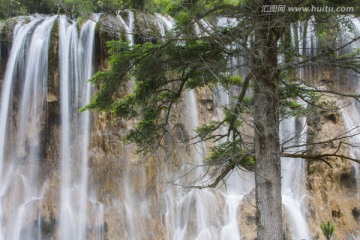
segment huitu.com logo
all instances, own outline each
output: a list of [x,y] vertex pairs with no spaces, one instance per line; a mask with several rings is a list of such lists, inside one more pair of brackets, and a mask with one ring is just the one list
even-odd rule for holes
[[346,13],[350,13],[354,12],[354,7],[341,7],[321,6],[312,6],[314,5],[307,7],[298,7],[282,5],[263,5],[262,8],[261,12],[264,13],[291,12],[331,12]]

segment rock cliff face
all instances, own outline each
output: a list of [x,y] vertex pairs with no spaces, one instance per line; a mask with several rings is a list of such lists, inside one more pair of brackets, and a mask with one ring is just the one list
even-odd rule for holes
[[[318,226],[323,222],[330,221],[335,225],[335,236],[339,239],[352,239],[359,235],[359,218],[358,214],[359,204],[359,187],[356,178],[356,169],[358,166],[347,160],[336,157],[327,157],[326,162],[318,161],[309,161],[307,164],[307,170],[308,210],[307,214],[314,237],[320,238],[322,234]],[[313,115],[309,120],[309,139],[317,141],[325,141],[339,136],[348,130],[344,125],[344,117],[349,117],[345,115],[342,116],[339,111],[320,111]],[[321,148],[315,146],[310,150],[310,154],[317,153],[334,153],[341,142],[345,145],[349,141],[339,140],[330,142]],[[323,104],[329,106],[336,106],[340,103],[330,99],[325,99]],[[350,151],[354,151],[354,146],[348,145],[339,151],[343,151],[344,155]]]
[[[231,239],[229,238],[255,239],[256,224],[253,179],[250,173],[235,171],[229,179],[217,189],[189,189],[183,188],[199,180],[207,170],[216,172],[216,169],[200,168],[201,161],[211,143],[203,145],[184,143],[193,136],[192,130],[200,124],[221,117],[221,111],[219,107],[222,103],[215,90],[204,88],[195,91],[189,91],[184,94],[182,101],[176,105],[168,133],[164,138],[160,148],[155,152],[145,156],[136,154],[136,146],[126,145],[120,139],[136,122],[122,121],[108,113],[91,112],[87,208],[86,239]],[[326,161],[307,161],[305,206],[307,210],[306,217],[314,239],[322,239],[320,224],[327,221],[334,222],[336,239],[350,239],[360,236],[360,219],[359,184],[356,180],[356,167],[347,160],[329,157]],[[40,225],[41,239],[60,239],[59,227],[61,175],[60,164],[61,115],[59,86],[60,82],[58,66],[59,48],[58,22],[55,22],[51,35],[51,43],[49,49],[48,79],[46,119],[43,126],[41,158],[39,164],[38,184],[45,187],[35,218],[23,217],[22,232]],[[118,16],[102,15],[96,29],[95,65],[98,69],[107,67],[107,48],[105,42],[114,39],[127,40],[131,17],[129,11],[124,11]],[[309,140],[323,141],[344,132],[345,126],[340,112],[335,110],[315,113],[307,120]],[[153,41],[165,31],[166,27],[164,22],[159,21],[159,17],[146,14],[134,13],[133,34],[135,42]],[[3,76],[12,41],[12,35],[17,19],[5,21],[1,35],[1,76]],[[313,147],[309,153],[325,153],[336,150],[338,142],[331,142],[324,148]],[[325,99],[323,104],[336,105],[332,99]],[[17,114],[15,106],[12,113],[14,120]],[[347,145],[344,151],[352,151],[352,147]],[[286,229],[292,231],[286,222]],[[73,172],[79,171],[74,167]]]

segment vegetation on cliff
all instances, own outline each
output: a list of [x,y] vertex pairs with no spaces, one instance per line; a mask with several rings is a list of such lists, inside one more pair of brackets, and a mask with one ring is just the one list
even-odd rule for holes
[[45,14],[54,14],[58,13],[67,14],[75,16],[88,16],[93,12],[103,12],[114,13],[118,10],[123,9],[134,9],[144,11],[159,12],[172,1],[168,0],[154,0],[150,1],[140,0],[0,0],[0,19],[4,19],[15,16],[32,14],[36,13]]
[[324,236],[325,236],[327,240],[330,240],[334,232],[334,225],[332,224],[328,221],[327,223],[322,223],[320,227],[322,231]]

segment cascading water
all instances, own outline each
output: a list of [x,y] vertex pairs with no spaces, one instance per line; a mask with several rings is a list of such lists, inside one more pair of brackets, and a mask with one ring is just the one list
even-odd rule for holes
[[[350,103],[346,108],[342,110],[342,114],[345,126],[347,131],[350,131],[350,133],[356,135],[350,140],[354,146],[360,146],[360,136],[358,135],[359,131],[358,127],[360,123],[359,121],[360,117],[360,107],[358,102],[354,101],[354,102]],[[351,85],[350,88],[358,94],[360,93],[360,86],[359,82],[360,76],[358,73],[350,73],[348,79]],[[343,36],[345,39],[349,37],[351,39],[355,37],[360,35],[360,20],[355,18],[356,19],[352,19],[352,24],[354,29],[354,33],[345,32]],[[352,164],[355,171],[355,175],[357,178],[358,185],[360,185],[360,168],[359,164]],[[356,147],[351,150],[352,156],[358,160],[360,157],[360,150]],[[360,44],[357,40],[357,42],[353,43],[349,47],[349,51],[360,48]],[[359,198],[360,196],[360,190],[359,192]],[[350,52],[345,52],[348,53]],[[355,81],[354,80],[355,77]],[[354,83],[355,82],[355,86]]]
[[[218,233],[221,222],[218,217],[221,208],[218,204],[219,196],[214,192],[207,189],[201,190],[194,189],[189,191],[180,186],[176,187],[168,185],[166,193],[166,218],[167,238],[179,240],[186,239],[218,239],[219,235]],[[194,144],[190,144],[192,161],[188,160],[182,164],[181,173],[187,173],[186,176],[180,178],[177,184],[185,186],[189,185],[195,180],[202,184],[202,178],[204,173],[201,167],[203,158],[205,153],[205,146],[201,143],[196,143],[197,139],[193,139]],[[195,128],[199,126],[199,115],[195,90],[190,90],[185,93],[185,106],[186,110],[184,113],[186,130],[191,133]]]
[[[282,201],[288,216],[288,222],[290,226],[290,231],[293,239],[312,239],[306,219],[305,212],[306,209],[304,199],[306,197],[305,190],[305,163],[304,159],[282,158]],[[291,147],[287,152],[292,153],[300,153],[306,150],[305,147],[292,147],[290,146],[297,146],[306,145],[306,119],[302,117],[297,117],[283,120],[281,126],[281,135],[283,144],[283,148]]]
[[[240,239],[240,233],[236,218],[237,216],[237,208],[240,203],[240,198],[233,198],[232,204],[228,204],[228,199],[225,192],[216,191],[207,189],[198,190],[194,189],[189,191],[180,186],[174,189],[170,186],[167,191],[167,214],[166,223],[168,234],[168,239],[174,239],[178,240],[187,239],[194,239],[198,240],[205,239]],[[205,176],[205,171],[202,167],[204,157],[206,153],[206,146],[193,136],[194,130],[200,126],[200,120],[197,97],[195,90],[189,90],[185,92],[185,102],[184,120],[186,131],[192,134],[188,137],[192,138],[191,151],[191,157],[192,161],[187,161],[182,163],[181,173],[186,173],[185,176],[181,177],[177,184],[186,186],[191,185],[194,180],[196,185],[206,185],[209,181]],[[229,223],[227,219],[222,219],[218,217],[223,212],[229,212]],[[202,35],[201,26],[196,26],[198,36]],[[226,199],[226,205],[218,204]],[[230,225],[235,227],[230,229]],[[201,22],[207,26],[205,22]],[[232,238],[228,238],[231,234]],[[240,180],[239,184],[243,183]]]
[[75,223],[73,219],[74,218],[73,213],[71,195],[71,179],[70,175],[71,171],[71,154],[70,149],[71,145],[70,140],[70,104],[69,85],[73,84],[76,69],[70,69],[68,68],[76,66],[75,61],[69,57],[69,52],[78,52],[72,48],[77,48],[77,27],[75,23],[67,27],[67,20],[65,16],[60,17],[59,29],[61,38],[59,42],[60,52],[61,92],[62,133],[61,136],[61,167],[62,171],[61,176],[62,176],[61,183],[62,187],[61,196],[61,210],[60,219],[61,239],[72,239],[75,235],[73,228]]
[[[289,226],[290,234],[291,239],[313,239],[306,218],[306,208],[305,199],[307,194],[305,187],[306,183],[305,174],[305,159],[282,158],[282,202],[287,215],[286,221]],[[303,117],[289,117],[281,121],[280,128],[280,133],[283,150],[289,153],[301,153],[306,151],[306,119]],[[294,49],[297,49],[299,56],[315,55],[317,50],[317,40],[314,31],[314,27],[311,20],[307,22],[299,22],[291,26],[291,43]],[[300,68],[298,72],[292,77],[297,77],[301,81],[309,75],[313,74],[317,70],[312,66],[305,68]],[[298,147],[291,147],[293,146],[300,146]]]
[[134,34],[135,36],[134,27],[134,13],[131,11],[128,10],[124,12],[128,13],[127,14],[128,19],[128,23],[125,22],[125,21],[120,14],[122,12],[120,11],[117,13],[117,17],[124,28],[125,30],[126,39],[129,43],[131,47],[132,46],[135,44],[135,39]]
[[[39,171],[40,163],[44,150],[43,134],[46,133],[47,121],[47,101],[54,96],[48,96],[47,88],[48,72],[48,53],[52,28],[57,16],[49,17],[40,17],[19,18],[19,22],[14,29],[13,45],[9,57],[2,90],[1,113],[0,128],[2,133],[0,139],[1,202],[0,207],[1,221],[0,239],[42,239],[42,202],[48,181],[40,180]],[[60,54],[61,129],[61,199],[60,224],[59,231],[62,239],[86,239],[86,221],[88,178],[87,166],[88,156],[90,114],[86,113],[79,114],[78,109],[90,101],[91,87],[87,81],[93,73],[93,56],[95,24],[100,16],[96,15],[94,21],[89,21],[84,24],[78,39],[76,24],[67,25],[65,16],[60,17],[59,24],[60,34]]]
[[[360,122],[360,106],[358,101],[352,100],[352,102],[348,102],[342,103],[346,106],[340,110],[340,114],[341,113],[347,135],[352,136],[349,140],[352,147],[350,149],[350,157],[356,159],[360,159],[360,149],[359,151],[360,143],[360,128],[359,130]],[[360,75],[357,73],[352,72],[348,74],[347,79],[349,83],[351,93],[360,94],[360,87],[359,83]],[[360,165],[352,161],[352,173],[355,177],[356,193],[356,198],[360,201]],[[354,31],[352,32],[346,32],[342,35],[345,40],[348,38],[352,39],[353,38],[360,35],[360,20],[356,18],[351,20]],[[347,50],[354,51],[352,50],[357,49],[360,47],[360,43],[358,41],[351,44]],[[354,239],[360,239],[360,229],[351,237]],[[348,51],[344,53],[349,53]]]
[[[0,23],[0,38],[1,38],[4,25],[4,23]],[[2,51],[3,51],[2,48],[2,44],[0,42],[0,67],[2,62],[1,60],[3,59],[1,59]],[[1,71],[0,74],[2,74]]]
[[[244,169],[236,169],[226,180],[226,189],[222,189],[222,193],[225,199],[225,206],[224,210],[225,214],[225,220],[221,230],[221,238],[219,239],[225,240],[229,239],[234,240],[241,239],[241,234],[240,227],[238,223],[238,215],[241,214],[238,210],[242,204],[246,201],[245,196],[249,194],[254,188],[254,174]],[[214,96],[217,111],[216,115],[221,119],[224,118],[224,114],[223,109],[232,105],[231,98],[231,90],[227,90],[220,86],[218,86],[215,91]],[[245,64],[247,60],[243,57],[232,57],[229,62],[229,69],[233,69],[231,75],[235,75],[239,74],[242,78],[246,77],[246,69],[247,64]],[[223,26],[234,26],[237,20],[220,18],[218,21],[218,25]],[[225,128],[220,129],[221,134],[226,134],[227,129]],[[234,44],[228,47],[234,49],[240,47]],[[251,95],[250,90],[246,94]]]
[[91,85],[86,81],[93,75],[93,62],[94,34],[96,23],[100,17],[96,14],[93,20],[88,20],[81,28],[80,35],[78,38],[77,27],[77,23],[69,24],[65,16],[61,16],[59,22],[59,31],[60,41],[59,45],[60,59],[60,80],[61,124],[61,197],[60,206],[61,206],[59,231],[60,239],[86,239],[87,212],[88,196],[88,159],[90,116],[89,112],[79,113],[79,109],[86,104],[90,102],[91,92]]
[[[341,111],[345,127],[349,135],[354,135],[351,140],[351,145],[352,143],[356,147],[352,149],[351,152],[351,156],[355,159],[359,159],[360,157],[360,150],[356,146],[360,146],[360,132],[359,128],[360,124],[359,120],[360,118],[359,108],[355,102],[353,103],[352,103]],[[359,182],[359,176],[360,170],[358,164],[353,163],[354,174],[357,178],[357,182]]]
[[4,79],[4,83],[2,87],[2,96],[0,118],[0,165],[1,190],[0,215],[0,229],[1,227],[0,235],[0,239],[4,239],[6,234],[4,228],[2,219],[4,218],[3,203],[8,188],[10,183],[10,174],[12,167],[13,163],[4,162],[8,157],[5,151],[7,148],[5,144],[8,140],[8,117],[8,113],[12,111],[10,104],[13,98],[11,93],[15,80],[14,72],[19,63],[18,55],[25,51],[24,48],[28,33],[33,27],[37,21],[33,21],[26,25],[21,22],[16,25],[14,32],[14,41],[10,57],[8,61],[8,65],[6,73]]
[[[47,57],[49,46],[50,34],[53,23],[57,16],[45,19],[42,23],[37,26],[32,35],[26,64],[25,75],[21,97],[21,101],[19,111],[19,121],[17,137],[17,151],[18,157],[26,157],[28,175],[23,181],[26,181],[25,193],[25,199],[29,199],[26,203],[28,206],[30,201],[37,201],[41,200],[41,192],[35,188],[38,184],[38,179],[39,163],[41,151],[41,132],[44,131],[45,112],[47,89],[47,70],[48,66]],[[23,239],[28,237],[21,236],[21,223],[25,217],[19,214],[19,218],[15,224],[17,230],[10,239]],[[28,235],[36,238],[40,238],[36,232]],[[38,214],[36,210],[33,214]],[[24,210],[21,206],[20,210]],[[27,208],[26,212],[30,212]],[[32,105],[29,107],[29,102]]]
[[161,37],[164,37],[166,34],[166,32],[171,30],[172,29],[173,29],[175,21],[171,18],[166,16],[164,16],[160,14],[156,14],[156,16],[158,19],[159,30],[160,30]]
[[[31,18],[29,23],[24,24],[19,23],[14,32],[14,42],[7,67],[2,94],[1,111],[1,137],[0,141],[1,187],[1,219],[6,220],[1,223],[2,229],[0,239],[41,239],[39,220],[31,224],[31,219],[37,219],[41,211],[42,188],[38,179],[41,150],[41,134],[44,130],[46,93],[47,87],[47,59],[51,28],[57,16],[41,19]],[[13,117],[15,103],[18,105],[18,113],[15,122],[10,121]],[[19,96],[14,96],[16,89],[20,92]]]

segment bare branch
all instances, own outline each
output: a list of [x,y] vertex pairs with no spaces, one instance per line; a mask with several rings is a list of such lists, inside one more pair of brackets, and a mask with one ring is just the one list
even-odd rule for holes
[[299,153],[283,153],[282,152],[281,157],[296,158],[300,158],[310,160],[323,160],[324,162],[324,158],[331,157],[336,157],[353,161],[357,163],[360,163],[360,160],[352,157],[341,154],[334,153],[324,154],[317,154]]

